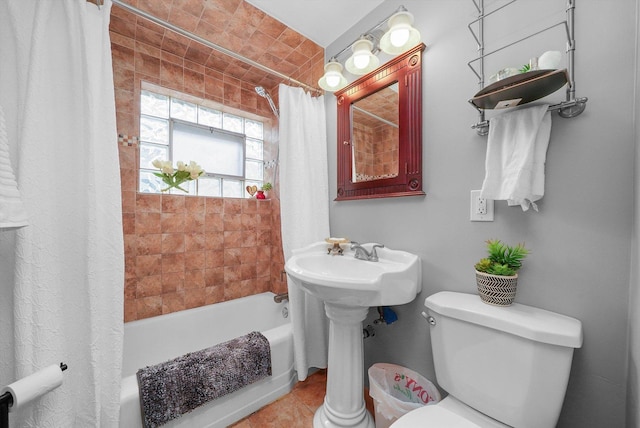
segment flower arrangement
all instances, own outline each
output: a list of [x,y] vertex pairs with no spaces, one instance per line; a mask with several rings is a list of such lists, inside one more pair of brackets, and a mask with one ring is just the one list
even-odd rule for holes
[[181,161],[178,160],[176,170],[170,161],[164,161],[156,158],[152,163],[152,165],[160,170],[160,172],[154,172],[154,175],[161,178],[162,180],[168,187],[160,190],[163,192],[170,190],[171,188],[175,188],[187,193],[189,192],[179,185],[185,182],[198,179],[205,171],[195,162],[191,160],[188,165]]
[[271,183],[270,182],[266,182],[261,186],[261,190],[264,191],[269,191],[273,188]]

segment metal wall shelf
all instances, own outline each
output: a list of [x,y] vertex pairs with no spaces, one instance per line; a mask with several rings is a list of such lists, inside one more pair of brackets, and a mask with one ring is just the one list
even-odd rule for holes
[[[468,28],[477,43],[479,55],[467,64],[474,74],[478,77],[480,90],[476,96],[469,101],[470,105],[477,109],[479,114],[479,122],[471,126],[480,135],[488,135],[489,121],[485,119],[485,109],[494,108],[500,101],[501,96],[513,97],[513,94],[522,95],[522,104],[541,98],[565,85],[558,79],[561,73],[566,77],[566,101],[549,106],[549,111],[557,111],[561,117],[572,118],[582,113],[586,107],[587,97],[575,98],[574,60],[575,47],[574,32],[574,20],[575,0],[567,0],[566,13],[566,20],[560,22],[547,27],[486,53],[484,43],[484,20],[489,16],[509,6],[518,0],[512,0],[488,13],[484,11],[484,0],[471,0],[478,11],[478,18],[469,24]],[[553,69],[547,75],[547,80],[554,84],[545,84],[541,78],[523,79],[511,79],[515,82],[510,86],[506,78],[502,85],[495,83],[484,89],[484,59],[489,56],[559,26],[564,26],[567,37],[567,69],[552,75]],[[477,32],[472,28],[475,24],[479,25]],[[513,106],[507,103],[501,106],[506,107]],[[558,86],[553,89],[554,85]],[[491,91],[494,86],[495,90]]]

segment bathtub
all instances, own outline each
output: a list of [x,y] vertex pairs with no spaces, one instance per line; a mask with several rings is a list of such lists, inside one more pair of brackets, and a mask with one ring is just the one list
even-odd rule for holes
[[249,385],[235,392],[212,401],[163,426],[198,428],[203,427],[222,428],[237,421],[289,392],[297,379],[294,369],[292,332],[289,320],[287,302],[275,303],[273,299],[274,293],[263,293],[225,302],[126,323],[124,329],[123,364],[121,393],[120,428],[142,427],[138,387],[136,373],[139,368],[160,363],[187,353],[212,346],[254,331],[260,331],[268,340],[271,346],[272,376]]

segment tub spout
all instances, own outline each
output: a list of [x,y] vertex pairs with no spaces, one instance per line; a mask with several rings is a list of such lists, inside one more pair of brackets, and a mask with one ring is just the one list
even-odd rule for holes
[[274,296],[274,302],[276,303],[280,303],[284,301],[288,301],[288,293],[281,293]]

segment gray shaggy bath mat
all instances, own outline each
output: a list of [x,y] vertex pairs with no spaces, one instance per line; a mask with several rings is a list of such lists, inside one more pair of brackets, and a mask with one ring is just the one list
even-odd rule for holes
[[233,392],[245,386],[271,375],[271,356],[269,341],[260,332],[253,332],[246,335],[206,349],[190,353],[166,362],[138,370],[137,374],[143,423],[146,428],[158,427],[214,399]]

